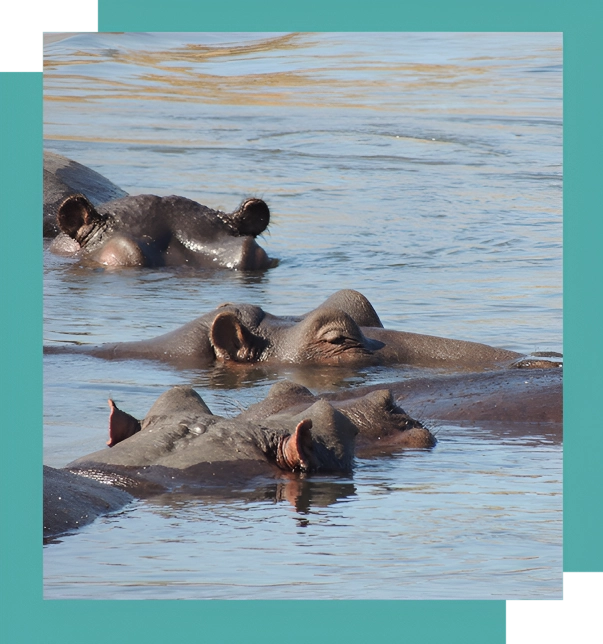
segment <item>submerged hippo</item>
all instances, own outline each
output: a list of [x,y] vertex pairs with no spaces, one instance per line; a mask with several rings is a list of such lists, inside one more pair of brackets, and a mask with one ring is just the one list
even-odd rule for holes
[[152,479],[150,468],[179,471],[178,477],[202,483],[216,481],[215,476],[224,473],[229,477],[243,474],[274,474],[280,470],[307,473],[336,472],[347,473],[351,471],[357,438],[359,451],[377,441],[390,445],[391,449],[434,447],[435,441],[432,433],[394,404],[390,391],[380,390],[332,404],[312,394],[302,386],[286,381],[273,385],[266,398],[231,420],[213,415],[199,395],[191,387],[176,386],[160,396],[143,420],[138,420],[109,401],[110,411],[108,448],[76,460],[67,466],[71,472],[101,468],[105,472],[121,468],[145,468],[129,475],[137,478]]
[[[396,400],[411,412],[430,422],[441,420],[492,428],[506,437],[545,433],[561,442],[562,422],[562,374],[560,369],[538,369],[528,372],[513,370],[416,378],[385,385],[376,385],[316,397],[302,386],[285,381],[274,385],[266,398],[230,420],[213,415],[197,394],[188,387],[175,387],[161,396],[141,422],[110,402],[109,447],[79,459],[60,471],[44,468],[44,523],[46,536],[73,530],[107,512],[113,511],[131,500],[132,496],[116,494],[123,490],[138,496],[154,495],[170,489],[224,499],[233,498],[261,499],[272,493],[297,505],[308,492],[305,480],[298,473],[327,472],[349,473],[353,451],[360,457],[384,455],[410,448],[429,448],[435,445],[435,436],[396,404]],[[266,490],[265,480],[281,481],[271,493]]]
[[88,523],[100,514],[113,511],[131,500],[129,493],[139,496],[155,495],[166,490],[177,490],[204,495],[248,497],[254,488],[251,482],[255,479],[260,489],[266,480],[284,481],[285,488],[278,491],[279,496],[297,504],[300,491],[300,478],[315,473],[350,474],[355,450],[369,453],[374,444],[389,452],[401,449],[434,447],[435,437],[394,403],[389,391],[381,390],[332,404],[313,395],[303,387],[286,381],[274,385],[265,399],[231,420],[213,415],[198,394],[189,387],[175,387],[160,396],[142,421],[119,409],[110,400],[109,447],[74,461],[61,470],[44,467],[44,524],[46,537],[68,532]]
[[87,261],[110,267],[188,265],[211,268],[228,268],[242,270],[263,270],[276,264],[254,240],[268,227],[270,216],[268,206],[260,199],[247,199],[232,213],[217,211],[184,197],[145,195],[129,196],[100,175],[81,165],[54,154],[48,160],[49,169],[45,169],[44,204],[45,231],[51,234],[52,226],[47,221],[53,217],[59,232],[49,249],[58,254],[80,257]]
[[82,352],[106,359],[126,359],[135,358],[167,361],[179,367],[205,367],[214,363],[280,363],[358,366],[384,364],[396,364],[476,370],[512,366],[548,366],[541,361],[521,362],[522,354],[477,343],[384,329],[372,305],[362,294],[352,290],[342,290],[329,297],[321,306],[302,316],[279,317],[266,312],[259,307],[247,304],[223,304],[213,311],[171,332],[149,340],[108,344],[97,347],[69,346],[46,348],[47,352]]
[[44,466],[43,471],[43,535],[46,540],[73,531],[93,522],[98,517],[118,510],[135,499],[133,496],[123,490],[66,471]]
[[[544,424],[556,438],[561,439],[563,416],[563,369],[553,368],[533,368],[528,371],[515,369],[445,375],[432,375],[405,379],[397,382],[361,387],[354,390],[354,396],[363,397],[385,387],[391,392],[392,398],[412,416],[418,416],[426,424],[444,422],[460,423],[467,425],[499,424],[505,431],[525,435],[542,432]],[[350,391],[322,395],[325,399],[338,408],[350,400]]]

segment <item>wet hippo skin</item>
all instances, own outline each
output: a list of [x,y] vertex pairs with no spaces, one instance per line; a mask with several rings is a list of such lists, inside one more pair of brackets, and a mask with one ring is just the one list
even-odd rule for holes
[[[506,370],[478,373],[447,375],[436,375],[359,388],[355,391],[358,396],[385,387],[391,391],[395,400],[411,414],[422,420],[444,420],[477,423],[481,421],[493,421],[527,423],[562,423],[563,418],[562,399],[562,369]],[[324,394],[325,398],[336,404],[340,398],[349,399],[349,392],[339,392],[335,394]]]
[[79,258],[86,263],[115,268],[126,267],[149,267],[186,265],[207,268],[228,268],[238,270],[263,270],[276,264],[257,243],[255,238],[267,229],[270,219],[269,207],[260,199],[245,199],[234,212],[224,213],[181,196],[129,195],[96,172],[64,157],[47,152],[44,156],[44,236],[56,237],[49,247],[52,253]]
[[115,487],[76,475],[65,470],[59,470],[44,465],[43,478],[44,482],[43,495],[43,534],[45,539],[55,537],[78,529],[92,522],[99,516],[116,511],[133,500],[132,496],[126,492]]

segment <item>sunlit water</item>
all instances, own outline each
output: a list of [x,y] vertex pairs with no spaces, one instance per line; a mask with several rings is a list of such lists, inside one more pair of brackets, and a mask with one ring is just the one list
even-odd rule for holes
[[[92,343],[154,337],[226,302],[251,302],[279,315],[309,311],[339,288],[355,288],[368,296],[387,327],[478,341],[519,351],[562,350],[561,322],[562,66],[560,34],[88,34],[53,43],[45,48],[45,147],[94,168],[131,193],[179,194],[230,211],[247,195],[262,196],[270,205],[273,221],[260,242],[281,263],[263,275],[178,269],[106,271],[87,268],[45,252],[45,344],[72,341]],[[544,428],[527,428],[524,439],[490,427],[437,426],[437,448],[358,462],[351,478],[312,478],[302,485],[295,507],[274,481],[229,500],[173,494],[138,502],[44,548],[45,597],[51,598],[559,598],[561,594],[561,444]],[[318,392],[411,376],[413,372],[394,368],[366,369],[352,375],[320,370],[252,370],[237,378],[223,368],[182,372],[155,363],[107,362],[84,356],[45,356],[44,451],[46,464],[57,467],[105,445],[109,396],[134,416],[143,417],[157,396],[172,384],[192,383],[215,413],[231,415],[263,397],[273,383],[287,375]]]

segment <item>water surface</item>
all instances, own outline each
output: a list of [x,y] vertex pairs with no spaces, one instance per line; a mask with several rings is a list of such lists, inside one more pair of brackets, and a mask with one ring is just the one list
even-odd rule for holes
[[[562,51],[560,34],[411,34],[82,34],[45,46],[44,147],[92,167],[131,193],[180,194],[215,208],[232,210],[248,195],[263,197],[272,209],[272,223],[260,242],[281,263],[263,274],[173,269],[106,271],[44,253],[44,343],[121,341],[154,337],[226,302],[251,302],[275,314],[299,314],[310,310],[339,288],[356,288],[369,298],[387,327],[483,342],[517,351],[562,351]],[[311,478],[292,491],[273,481],[237,498],[188,497],[175,494],[144,500],[44,548],[45,598],[561,598],[561,444],[547,427],[525,427],[525,438],[498,428],[439,425],[437,448],[358,462],[352,477]],[[155,363],[105,362],[87,356],[45,356],[44,387],[44,463],[57,467],[105,445],[109,395],[136,417],[143,417],[157,396],[173,384],[193,384],[214,412],[229,415],[263,398],[273,383],[286,376],[318,392],[410,377],[417,371],[400,368],[365,369],[351,375],[331,370],[250,370],[238,379],[223,368],[182,372]]]

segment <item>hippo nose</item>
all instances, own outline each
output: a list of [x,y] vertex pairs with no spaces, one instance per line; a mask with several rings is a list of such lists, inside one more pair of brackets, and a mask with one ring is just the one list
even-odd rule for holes
[[261,270],[274,266],[274,261],[267,254],[262,247],[257,244],[253,238],[247,237],[244,241],[241,254],[240,269],[245,270]]

